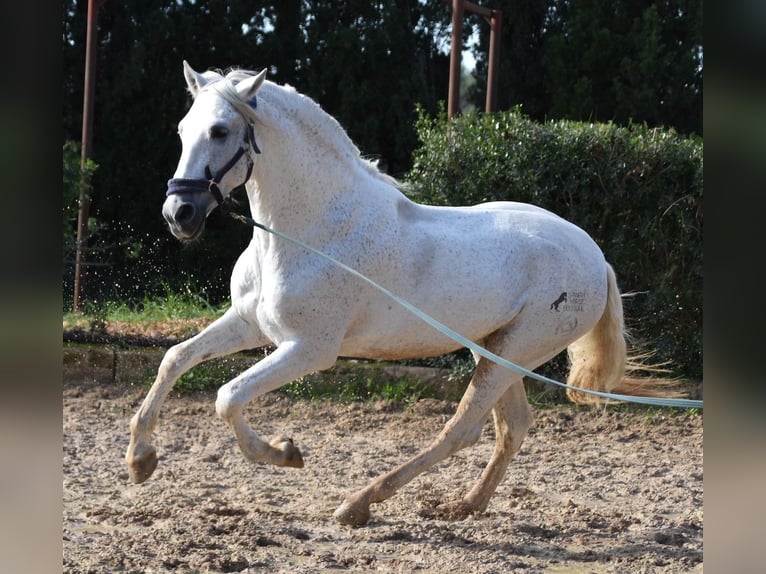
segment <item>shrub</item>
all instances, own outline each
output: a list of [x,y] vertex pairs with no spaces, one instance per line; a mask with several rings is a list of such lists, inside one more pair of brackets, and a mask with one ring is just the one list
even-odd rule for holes
[[448,121],[443,113],[432,119],[420,111],[416,127],[422,145],[414,152],[413,167],[406,178],[410,197],[418,202],[439,205],[467,205],[496,200],[511,200],[535,204],[554,212],[581,227],[593,237],[615,269],[622,290],[637,294],[624,300],[628,327],[637,338],[658,350],[659,358],[670,361],[677,375],[695,378],[702,378],[702,264],[703,146],[700,138],[679,136],[675,131],[633,124],[626,127],[609,124],[566,121],[534,122],[516,109],[500,113],[460,116]]

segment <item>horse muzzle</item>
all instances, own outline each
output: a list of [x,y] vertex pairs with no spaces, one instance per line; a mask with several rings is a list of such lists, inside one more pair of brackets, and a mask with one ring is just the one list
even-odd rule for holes
[[208,193],[195,192],[176,193],[167,196],[162,208],[162,214],[169,226],[171,233],[178,239],[182,241],[190,241],[199,237],[203,232],[207,215],[215,206],[212,196]]

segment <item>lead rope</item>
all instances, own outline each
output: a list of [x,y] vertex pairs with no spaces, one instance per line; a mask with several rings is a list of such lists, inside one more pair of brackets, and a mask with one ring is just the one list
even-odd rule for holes
[[258,228],[296,245],[307,251],[319,256],[362,280],[392,299],[443,334],[485,358],[518,373],[545,383],[613,400],[658,406],[694,409],[703,409],[703,400],[640,397],[610,393],[575,387],[535,373],[495,354],[458,333],[422,311],[413,305],[349,266],[295,238],[291,237],[257,222],[249,217],[230,211],[229,216],[252,227]]

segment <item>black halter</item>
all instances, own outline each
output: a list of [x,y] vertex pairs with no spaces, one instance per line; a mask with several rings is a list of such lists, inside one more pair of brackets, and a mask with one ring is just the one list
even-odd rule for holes
[[[257,154],[261,153],[255,141],[253,126],[249,121],[244,139],[244,145],[240,147],[230,160],[218,171],[214,175],[209,166],[205,166],[205,179],[174,178],[167,181],[167,196],[174,194],[186,192],[210,192],[222,210],[226,211],[228,207],[218,185],[226,174],[238,163],[244,154],[247,160],[247,174],[243,184],[249,180],[254,166],[252,159],[247,153],[250,148]],[[249,102],[254,109],[257,105],[256,97]]]

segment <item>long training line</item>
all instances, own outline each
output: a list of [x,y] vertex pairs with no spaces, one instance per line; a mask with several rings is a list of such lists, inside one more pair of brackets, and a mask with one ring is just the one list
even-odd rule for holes
[[533,372],[505,359],[470,340],[435,319],[408,302],[359,272],[334,258],[296,239],[257,222],[251,218],[234,212],[229,212],[232,217],[251,226],[258,228],[296,245],[307,251],[319,256],[362,280],[389,297],[443,334],[473,351],[477,354],[490,360],[515,372],[539,381],[601,397],[613,400],[658,406],[697,409],[703,408],[703,400],[642,397],[610,393],[575,387]]

